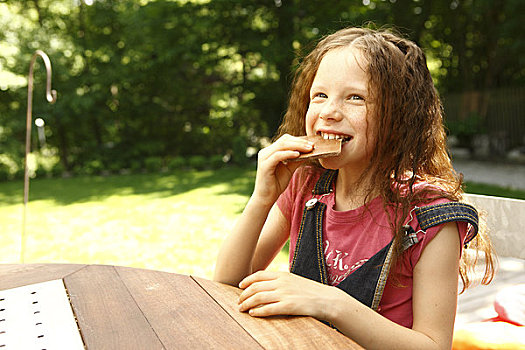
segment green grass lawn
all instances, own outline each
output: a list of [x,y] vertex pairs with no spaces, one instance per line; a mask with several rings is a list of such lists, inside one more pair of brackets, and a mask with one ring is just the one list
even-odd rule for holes
[[[24,255],[26,263],[47,262],[60,262],[123,265],[169,271],[211,278],[217,254],[224,237],[229,231],[246,203],[253,188],[255,172],[252,168],[229,168],[213,171],[184,171],[162,174],[149,174],[57,179],[36,179],[31,181],[26,223],[26,245]],[[0,229],[2,233],[2,243],[0,247],[0,263],[20,263],[23,202],[23,182],[0,183]],[[274,268],[287,268],[287,254],[282,253],[275,262]]]
[[[99,177],[82,177],[59,179],[33,179],[30,185],[30,200],[27,208],[26,239],[24,262],[29,263],[41,262],[107,264],[140,267],[195,275],[211,279],[217,254],[224,237],[228,234],[247,201],[254,184],[255,170],[249,167],[245,168],[229,167],[213,171],[182,171],[160,174],[141,174]],[[0,263],[17,263],[21,261],[21,240],[23,203],[23,183],[19,181],[0,183],[0,230],[2,237],[0,248]],[[525,199],[525,191],[515,191],[487,185],[467,184],[467,190],[472,193],[495,195]],[[277,258],[271,268],[287,269],[287,254],[283,251]]]
[[496,185],[485,184],[473,183],[466,183],[466,192],[474,194],[478,194],[510,198],[521,199],[525,200],[525,191],[521,190],[514,189],[496,186]]

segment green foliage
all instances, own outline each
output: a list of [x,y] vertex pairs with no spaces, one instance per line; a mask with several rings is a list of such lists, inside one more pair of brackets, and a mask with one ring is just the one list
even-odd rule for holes
[[248,158],[246,156],[247,144],[246,140],[242,137],[238,136],[234,138],[233,143],[233,159],[234,163],[242,165],[247,163],[248,162]]
[[161,157],[149,157],[145,159],[145,166],[147,171],[152,172],[157,172],[161,170],[163,163],[163,161]]
[[188,165],[192,168],[196,170],[203,170],[209,167],[209,162],[207,158],[203,156],[197,155],[195,156],[191,156],[188,161]]
[[180,170],[185,168],[187,164],[187,162],[185,158],[181,156],[177,156],[169,160],[168,159],[167,166],[169,170]]
[[225,164],[224,159],[223,161],[223,156],[219,155],[214,155],[209,158],[209,164],[212,169],[218,169],[222,168]]
[[0,181],[3,181],[13,179],[17,173],[19,169],[19,168],[14,160],[6,154],[0,154]]
[[473,138],[477,135],[484,132],[482,118],[479,114],[475,113],[470,113],[467,117],[463,119],[451,120],[446,122],[447,129],[451,135],[455,135],[459,141],[459,146],[469,148],[473,147],[472,142]]
[[[441,93],[477,88],[485,89],[524,84],[525,76],[522,51],[525,45],[518,14],[525,12],[525,2],[518,0],[440,1],[418,0],[406,1],[332,2],[296,0],[275,2],[266,0],[240,1],[97,0],[90,6],[81,0],[0,1],[0,149],[18,164],[23,157],[25,136],[26,78],[30,59],[36,49],[43,49],[50,57],[53,68],[53,87],[59,92],[56,104],[50,105],[44,99],[45,72],[40,58],[36,62],[33,115],[44,118],[47,144],[56,151],[62,167],[51,173],[63,171],[84,173],[115,172],[120,168],[139,171],[148,166],[141,161],[153,157],[184,157],[232,154],[235,162],[243,163],[241,147],[256,146],[258,138],[273,135],[284,114],[293,71],[298,62],[296,56],[307,53],[311,42],[342,27],[373,22],[379,27],[388,24],[399,28],[424,48],[432,74]],[[0,164],[0,177],[14,177]],[[31,142],[37,140],[34,129]]]
[[130,161],[130,169],[131,171],[136,173],[142,170],[142,163],[138,160],[135,159]]

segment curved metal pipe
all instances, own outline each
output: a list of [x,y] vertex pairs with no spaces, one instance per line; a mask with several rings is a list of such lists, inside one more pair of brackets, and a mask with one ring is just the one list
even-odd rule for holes
[[25,157],[24,160],[24,203],[22,228],[21,247],[21,262],[24,262],[26,235],[25,231],[26,225],[26,214],[29,191],[29,180],[28,159],[28,155],[30,152],[32,117],[33,78],[33,70],[36,59],[40,56],[43,60],[45,65],[47,78],[46,85],[46,98],[49,103],[53,103],[57,100],[57,95],[56,91],[51,89],[51,78],[52,74],[51,63],[46,53],[40,50],[36,50],[32,57],[29,68],[28,83],[28,99],[27,104],[26,127]]

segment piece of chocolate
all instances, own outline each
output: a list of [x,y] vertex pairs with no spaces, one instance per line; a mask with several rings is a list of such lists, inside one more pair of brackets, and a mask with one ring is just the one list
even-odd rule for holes
[[312,151],[307,153],[303,153],[295,160],[315,159],[327,157],[336,156],[340,154],[341,152],[342,141],[333,139],[327,140],[318,135],[313,136],[304,136],[300,137],[310,141],[314,142],[314,147]]

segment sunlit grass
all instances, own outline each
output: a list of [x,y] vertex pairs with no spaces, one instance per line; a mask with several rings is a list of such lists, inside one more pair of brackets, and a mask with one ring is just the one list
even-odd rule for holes
[[[24,262],[111,264],[138,267],[182,273],[211,278],[217,254],[224,237],[231,229],[251,193],[255,172],[250,169],[229,168],[216,171],[183,171],[174,173],[59,179],[36,179],[31,182],[30,201],[28,205],[26,227],[27,237],[24,254]],[[0,263],[19,263],[21,258],[22,200],[22,182],[0,183],[0,227],[2,234],[2,244],[0,248]],[[285,253],[280,253],[273,268],[287,268],[287,258]]]

